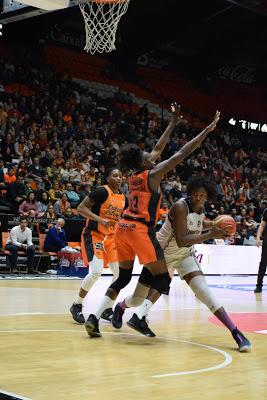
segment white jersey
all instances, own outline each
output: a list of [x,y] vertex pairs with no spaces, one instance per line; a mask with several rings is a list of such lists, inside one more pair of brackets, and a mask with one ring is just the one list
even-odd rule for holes
[[[161,246],[164,251],[165,256],[171,255],[177,259],[182,259],[188,256],[191,252],[193,246],[185,247],[179,247],[176,241],[172,224],[172,219],[170,215],[168,215],[162,227],[158,233],[157,231],[157,238]],[[190,204],[190,198],[180,199],[179,201],[186,205],[187,211],[187,234],[201,234],[203,229],[203,222],[205,217],[204,210],[199,214],[193,211]]]

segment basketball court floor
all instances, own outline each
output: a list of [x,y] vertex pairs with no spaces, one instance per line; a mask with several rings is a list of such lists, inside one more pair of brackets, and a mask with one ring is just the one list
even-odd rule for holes
[[[81,400],[87,398],[103,399],[190,400],[196,399],[215,400],[265,400],[267,396],[267,382],[266,378],[267,364],[267,286],[259,296],[253,293],[255,277],[207,277],[208,282],[238,325],[253,343],[253,352],[244,354],[238,353],[236,344],[226,329],[215,322],[210,313],[195,297],[186,285],[178,277],[174,278],[169,296],[163,296],[153,308],[149,318],[150,326],[157,334],[156,338],[146,338],[124,325],[118,332],[106,321],[101,324],[102,338],[92,339],[88,337],[83,327],[72,320],[68,310],[76,296],[81,281],[77,279],[12,279],[4,278],[0,280],[0,393],[0,399],[65,400]],[[87,314],[95,309],[110,281],[111,277],[102,277],[93,288],[86,300],[85,309]],[[120,298],[132,292],[137,280],[135,276],[132,283],[121,293]],[[131,317],[132,310],[127,310],[124,321]]]

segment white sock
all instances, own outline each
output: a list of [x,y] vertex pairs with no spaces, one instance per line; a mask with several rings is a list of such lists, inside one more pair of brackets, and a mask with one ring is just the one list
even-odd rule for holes
[[136,314],[140,320],[141,319],[143,318],[143,317],[148,315],[149,311],[153,305],[153,304],[150,300],[146,299],[145,299],[142,305],[137,309]]
[[84,298],[83,298],[79,296],[78,296],[75,302],[75,304],[82,304],[83,302]]
[[97,311],[96,311],[94,315],[95,315],[97,319],[101,319],[100,318],[104,310],[108,308],[112,308],[115,301],[115,300],[110,299],[108,296],[104,296]]

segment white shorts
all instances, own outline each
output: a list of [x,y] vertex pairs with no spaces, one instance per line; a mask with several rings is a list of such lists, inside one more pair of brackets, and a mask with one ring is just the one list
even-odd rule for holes
[[178,253],[177,252],[167,248],[164,250],[164,254],[168,269],[176,269],[181,279],[186,275],[192,272],[193,272],[197,271],[202,273],[202,271],[199,263],[194,254],[194,249],[185,256]]

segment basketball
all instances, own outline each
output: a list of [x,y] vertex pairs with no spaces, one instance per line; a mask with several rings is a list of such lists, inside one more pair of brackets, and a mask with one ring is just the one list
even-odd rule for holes
[[220,215],[216,217],[215,220],[217,222],[217,226],[222,229],[226,230],[229,234],[230,235],[234,235],[236,232],[236,223],[234,219],[231,216],[227,215]]

